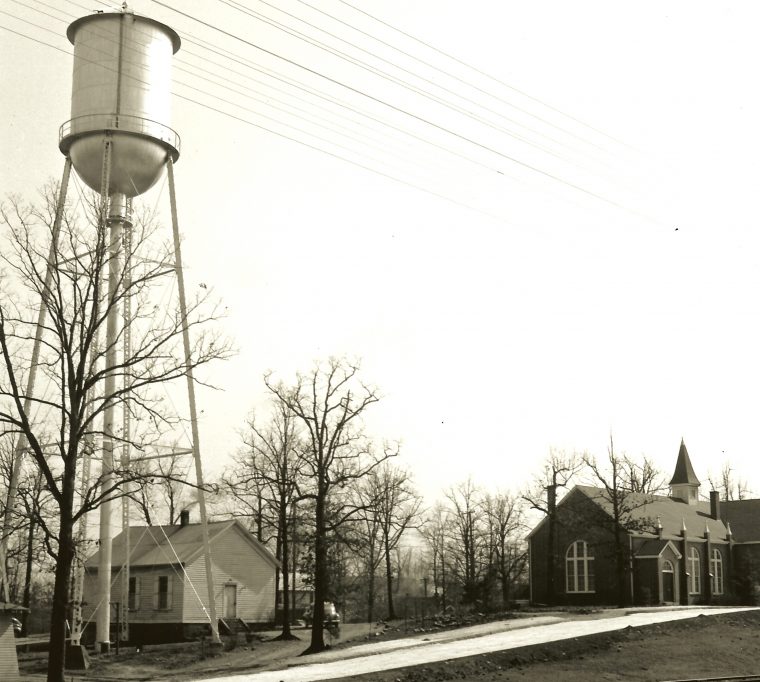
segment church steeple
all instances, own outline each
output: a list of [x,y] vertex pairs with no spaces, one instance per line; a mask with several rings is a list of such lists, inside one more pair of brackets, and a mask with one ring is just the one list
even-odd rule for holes
[[689,504],[696,504],[698,500],[698,494],[700,482],[697,478],[692,466],[683,438],[682,438],[677,459],[675,470],[669,485],[670,485],[671,497],[681,500]]

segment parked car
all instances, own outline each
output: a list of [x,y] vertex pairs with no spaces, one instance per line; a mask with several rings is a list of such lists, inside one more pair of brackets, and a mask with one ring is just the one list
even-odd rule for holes
[[15,638],[22,636],[23,624],[16,618],[11,616],[11,622],[13,629]]
[[[325,627],[329,629],[338,629],[340,625],[340,616],[333,602],[326,601],[324,604],[324,615],[323,622]],[[313,618],[313,605],[310,605],[304,613],[303,618],[307,627],[311,627]]]

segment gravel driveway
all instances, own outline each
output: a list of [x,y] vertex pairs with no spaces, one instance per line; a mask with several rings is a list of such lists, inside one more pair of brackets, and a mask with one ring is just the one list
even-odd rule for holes
[[595,618],[575,619],[550,616],[543,616],[485,624],[453,630],[329,651],[309,657],[306,663],[290,661],[291,667],[285,669],[233,675],[215,678],[215,682],[314,682],[320,680],[328,680],[470,656],[493,651],[498,651],[649,624],[689,618],[748,610],[747,608],[711,608],[690,607],[674,610],[652,609],[611,616],[608,611]]

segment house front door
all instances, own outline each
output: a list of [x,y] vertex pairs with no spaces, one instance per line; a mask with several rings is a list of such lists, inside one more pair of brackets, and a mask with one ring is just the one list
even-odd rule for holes
[[662,602],[669,603],[673,603],[675,600],[675,586],[674,579],[675,575],[673,565],[670,561],[665,561],[663,566],[662,575]]
[[224,585],[224,618],[237,618],[237,602],[236,597],[237,589],[237,585]]

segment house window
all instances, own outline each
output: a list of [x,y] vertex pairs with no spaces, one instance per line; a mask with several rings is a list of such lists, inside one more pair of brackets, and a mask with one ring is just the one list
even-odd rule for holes
[[717,549],[713,549],[711,553],[710,563],[711,583],[712,593],[715,595],[722,595],[724,590],[723,571],[723,563],[721,551]]
[[129,577],[128,604],[128,610],[138,610],[140,607],[140,577]]
[[171,608],[172,604],[172,581],[170,575],[160,575],[155,577],[153,605],[156,610],[167,610]]
[[701,593],[701,578],[700,559],[698,551],[694,546],[690,550],[687,563],[688,569],[688,582],[690,594],[697,594]]
[[566,553],[566,591],[569,593],[591,593],[595,592],[594,568],[594,558],[588,545],[585,541],[575,541],[568,549]]

